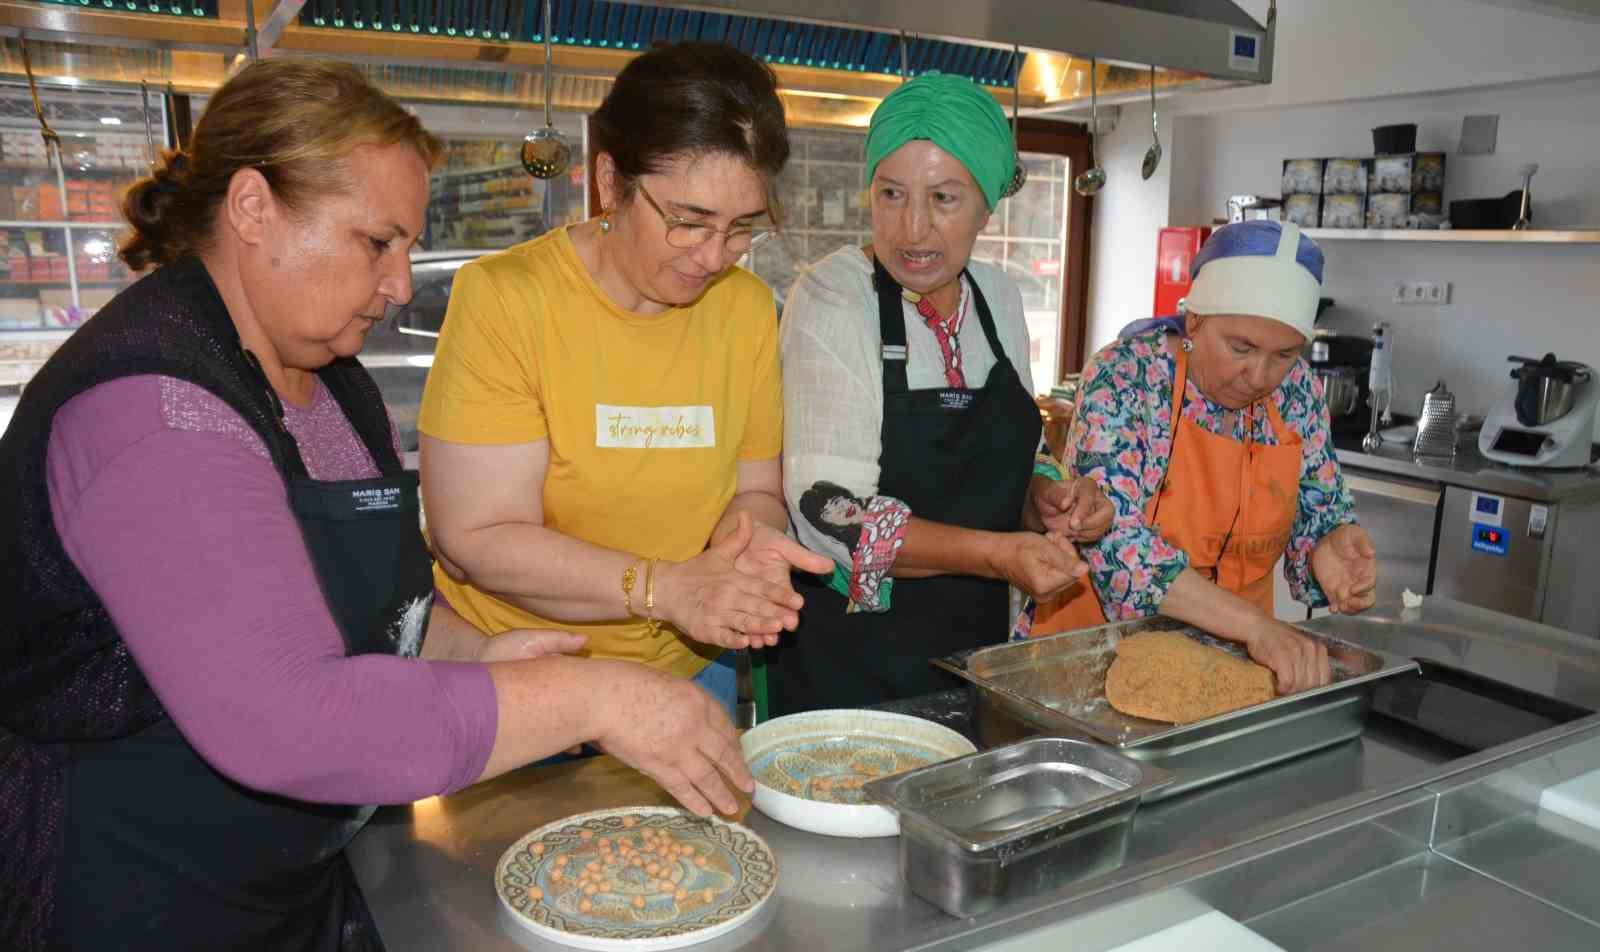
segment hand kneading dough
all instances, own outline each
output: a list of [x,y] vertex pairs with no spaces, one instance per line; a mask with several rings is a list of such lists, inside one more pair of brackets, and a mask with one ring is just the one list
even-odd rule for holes
[[1106,676],[1106,696],[1112,707],[1126,715],[1184,725],[1275,698],[1273,675],[1268,668],[1199,643],[1176,631],[1143,631],[1123,639],[1116,645],[1116,656]]

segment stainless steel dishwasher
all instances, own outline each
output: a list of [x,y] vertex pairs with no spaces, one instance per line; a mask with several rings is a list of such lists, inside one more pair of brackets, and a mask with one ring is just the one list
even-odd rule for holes
[[1342,472],[1355,501],[1357,521],[1371,533],[1377,551],[1378,567],[1377,601],[1379,605],[1398,605],[1402,591],[1408,589],[1417,594],[1429,593],[1436,530],[1443,492],[1440,484],[1385,475],[1381,476],[1347,467]]

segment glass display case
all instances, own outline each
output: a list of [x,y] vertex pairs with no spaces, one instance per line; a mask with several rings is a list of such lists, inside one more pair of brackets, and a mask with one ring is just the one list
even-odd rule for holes
[[47,150],[25,85],[0,84],[0,343],[20,332],[71,331],[135,278],[114,255],[123,229],[120,205],[124,189],[147,171],[166,124],[160,97],[152,97],[147,111],[138,92],[90,88],[48,89],[40,93],[46,116],[61,140],[61,151]]

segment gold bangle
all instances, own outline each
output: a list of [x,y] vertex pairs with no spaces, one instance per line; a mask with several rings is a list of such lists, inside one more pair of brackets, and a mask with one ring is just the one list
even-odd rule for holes
[[645,616],[648,620],[650,633],[655,634],[659,629],[659,622],[655,615],[655,594],[654,590],[655,572],[658,560],[654,558],[647,560],[645,592]]
[[621,579],[621,587],[624,599],[624,605],[628,617],[634,617],[631,601],[631,594],[637,580],[638,561],[636,560],[624,572]]

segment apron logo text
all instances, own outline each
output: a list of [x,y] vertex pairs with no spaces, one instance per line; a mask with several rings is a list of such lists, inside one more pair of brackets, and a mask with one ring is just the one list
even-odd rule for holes
[[351,490],[351,498],[356,512],[392,511],[399,508],[401,504],[402,490],[397,487],[383,487],[379,488]]

